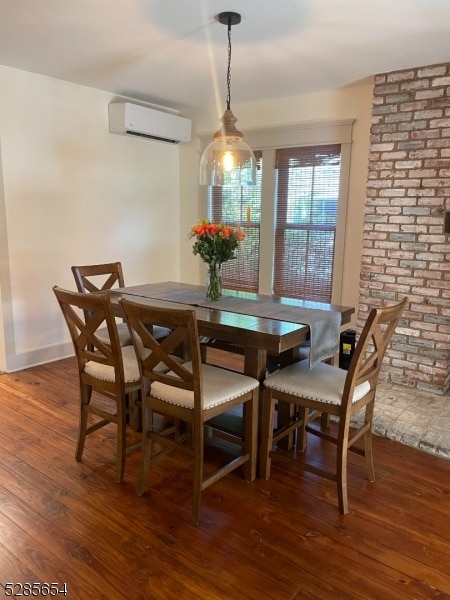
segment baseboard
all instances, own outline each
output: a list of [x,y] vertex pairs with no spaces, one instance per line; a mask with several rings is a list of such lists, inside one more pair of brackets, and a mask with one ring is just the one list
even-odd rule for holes
[[73,356],[74,354],[73,346],[71,342],[67,342],[65,343],[38,349],[6,356],[6,372],[9,373],[52,362]]

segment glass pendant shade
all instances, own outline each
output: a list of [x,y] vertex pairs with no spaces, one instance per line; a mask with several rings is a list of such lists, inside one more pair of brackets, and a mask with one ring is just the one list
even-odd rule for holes
[[237,130],[235,126],[236,119],[230,110],[226,110],[222,118],[222,128],[214,134],[214,141],[208,145],[202,155],[200,163],[200,174],[199,181],[200,185],[221,186],[239,186],[254,185],[256,180],[256,161],[252,149],[244,142],[242,133]]

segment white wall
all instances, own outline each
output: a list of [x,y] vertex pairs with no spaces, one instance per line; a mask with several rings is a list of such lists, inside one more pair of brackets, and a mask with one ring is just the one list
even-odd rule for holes
[[[364,210],[368,157],[372,94],[372,85],[364,85],[318,94],[275,101],[232,106],[233,113],[238,119],[237,126],[242,132],[255,130],[291,124],[313,123],[354,119],[351,163],[349,181],[349,192],[341,303],[345,305],[358,307],[358,296]],[[206,215],[206,203],[204,189],[198,187],[198,176],[193,164],[198,165],[200,157],[200,143],[197,138],[197,144],[192,143],[184,149],[181,158],[181,203],[180,218],[181,230],[184,235],[181,240],[181,279],[195,283],[204,283],[204,268],[199,258],[192,255],[192,242],[186,239],[186,233],[197,220]],[[208,132],[213,133],[219,127],[219,119],[223,112],[223,107],[218,111],[211,108],[200,110],[190,115],[193,120],[194,132],[197,136]]]
[[130,284],[180,278],[179,151],[177,146],[149,140],[113,135],[108,132],[108,104],[114,97],[104,92],[0,66],[0,318],[0,370],[10,371],[55,359],[72,352],[67,332],[51,289],[54,284],[74,289],[70,265],[120,260],[123,264],[126,283]]
[[[190,144],[177,146],[143,139],[113,135],[108,132],[107,107],[113,96],[104,92],[0,66],[0,370],[11,371],[59,358],[72,352],[65,326],[51,290],[54,284],[74,289],[70,265],[122,260],[127,284],[134,284],[168,279],[204,283],[204,265],[192,252],[192,241],[187,239],[190,227],[206,213],[206,190],[198,187],[198,168],[200,157],[200,142],[197,136],[217,129],[223,108],[217,111],[213,107],[183,115],[193,118],[194,137]],[[288,124],[354,119],[352,156],[343,283],[342,304],[357,306],[372,93],[372,86],[362,86],[320,94],[277,101],[232,106],[242,131]]]

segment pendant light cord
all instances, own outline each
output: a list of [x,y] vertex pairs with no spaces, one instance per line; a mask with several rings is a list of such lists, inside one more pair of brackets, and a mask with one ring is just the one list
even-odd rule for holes
[[231,86],[231,17],[228,20],[228,56],[227,79],[227,97],[226,102],[228,111],[230,110],[231,100],[231,94],[230,90]]

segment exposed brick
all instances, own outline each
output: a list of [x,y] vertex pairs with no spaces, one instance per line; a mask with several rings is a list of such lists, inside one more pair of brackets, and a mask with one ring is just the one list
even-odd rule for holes
[[403,142],[398,145],[398,149],[412,150],[416,149],[420,149],[424,148],[425,144],[425,142],[420,140],[413,140],[415,141],[411,141]]
[[437,170],[435,169],[415,169],[411,171],[410,171],[409,175],[412,177],[421,178],[429,178],[436,177],[437,175]]
[[408,81],[401,85],[401,89],[404,90],[410,89],[413,90],[429,89],[429,81],[427,80],[416,80],[412,81]]
[[395,188],[396,187],[405,188],[418,187],[420,186],[421,180],[417,179],[396,179],[394,183]]
[[395,84],[391,84],[389,85],[377,85],[374,89],[374,96],[384,95],[388,94],[392,94],[399,91],[399,86]]
[[446,77],[439,77],[435,78],[431,81],[431,85],[432,87],[443,86],[450,86],[450,76]]
[[[381,160],[389,160],[402,159],[406,157],[407,153],[404,151],[398,151],[396,152],[383,152],[381,156]],[[427,157],[432,158],[436,156],[437,152],[436,150],[432,150],[428,151],[423,151],[433,153],[434,151],[434,154],[429,154]],[[416,157],[419,158],[426,158],[424,157]],[[413,158],[417,158],[415,157],[410,157]]]
[[425,159],[424,163],[426,167],[432,167],[436,168],[443,167],[448,167],[448,161],[444,159]]
[[428,122],[424,120],[425,121],[416,121],[401,123],[398,124],[398,128],[400,132],[405,131],[422,130],[427,128],[428,124]]
[[414,115],[414,119],[416,120],[425,119],[433,119],[441,118],[443,113],[442,114],[442,110],[417,110]]
[[425,130],[415,130],[411,131],[411,139],[414,140],[428,140],[434,138],[438,138],[440,135],[440,131],[437,129],[427,129]]
[[430,211],[430,208],[426,206],[421,206],[416,204],[415,206],[407,206],[403,207],[403,211],[402,211],[404,215],[414,215],[416,216],[421,215],[421,216],[425,215],[429,215]]
[[407,121],[411,119],[413,113],[410,111],[411,112],[406,112],[390,114],[386,115],[384,119],[384,123],[389,124],[401,123]]
[[[430,107],[433,108],[443,108],[447,110],[450,106],[450,98],[448,97],[443,97],[441,98],[435,98],[431,100],[430,101]],[[438,94],[443,93],[443,90],[438,89],[433,91]]]
[[400,224],[402,232],[404,229],[402,228],[406,225],[415,223],[414,222],[414,218],[413,216],[409,217],[406,217],[402,215],[399,216],[393,215],[389,217],[389,223],[396,223]]
[[435,77],[441,75],[445,75],[447,72],[447,65],[435,65],[419,68],[417,72],[417,77],[421,78],[426,77]]
[[[428,102],[424,100],[422,101],[416,101],[412,102],[404,103],[399,106],[399,110],[402,112],[410,111],[414,111],[425,110],[428,106]],[[390,111],[393,112],[395,111]]]
[[403,91],[403,92],[395,94],[387,95],[385,99],[386,103],[394,103],[396,104],[409,101],[413,99],[413,93],[408,91]]
[[424,90],[418,90],[416,93],[416,100],[427,99],[431,99],[430,106],[434,108],[434,100],[443,98],[444,93],[444,89],[428,89]]
[[409,155],[411,159],[420,159],[431,158],[435,158],[439,155],[436,149],[426,149],[424,150],[412,151]]
[[444,119],[445,118],[442,118],[438,119],[431,119],[429,125],[430,123],[430,127],[434,128],[438,128],[449,127],[450,125],[450,118]]
[[382,380],[445,393],[450,385],[450,236],[443,233],[444,211],[450,211],[450,64],[439,64],[374,76],[374,86],[364,224],[365,236],[362,251],[360,293],[357,328],[361,328],[371,307],[397,301],[405,295],[411,302],[393,338],[380,374]]
[[382,137],[382,142],[393,142],[404,141],[410,138],[408,132],[402,132],[404,133],[395,132],[397,133],[387,134],[383,134]]
[[373,107],[373,114],[377,115],[386,114],[397,112],[397,108],[396,105],[382,105],[384,106]]
[[[397,82],[402,81],[406,79],[408,80],[414,78],[416,73],[412,70],[406,70],[408,71],[404,71],[394,72],[388,73],[385,79],[388,82]],[[442,73],[437,73],[437,75],[440,74],[444,74]]]

